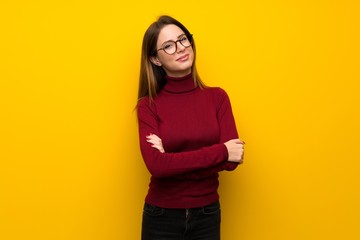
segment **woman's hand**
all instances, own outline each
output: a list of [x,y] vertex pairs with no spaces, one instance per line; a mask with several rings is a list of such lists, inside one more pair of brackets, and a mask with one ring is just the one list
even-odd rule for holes
[[147,140],[146,141],[152,144],[151,146],[157,149],[162,153],[164,153],[165,152],[162,144],[162,141],[157,135],[153,134],[148,135],[150,136],[146,136]]
[[230,162],[241,163],[243,162],[244,146],[245,142],[244,142],[239,139],[233,139],[224,143],[228,151],[228,161]]

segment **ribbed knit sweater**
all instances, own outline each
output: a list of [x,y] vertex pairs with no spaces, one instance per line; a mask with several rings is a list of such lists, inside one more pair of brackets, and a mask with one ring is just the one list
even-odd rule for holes
[[[228,153],[224,142],[238,137],[229,99],[225,91],[217,87],[207,87],[203,89],[196,87],[191,74],[180,78],[166,77],[167,82],[151,102],[147,96],[139,100],[137,111],[138,117],[140,149],[145,163],[151,175],[148,193],[144,202],[164,208],[191,208],[204,206],[212,203],[219,199],[218,190],[218,172],[225,170],[233,170],[237,167],[236,163],[228,162]],[[151,133],[161,137],[165,153],[162,153],[145,140]]]

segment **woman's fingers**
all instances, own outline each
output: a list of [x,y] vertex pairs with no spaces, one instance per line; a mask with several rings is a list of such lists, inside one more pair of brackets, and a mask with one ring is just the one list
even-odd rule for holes
[[241,163],[243,162],[244,146],[244,142],[239,139],[233,139],[224,143],[227,148],[228,152],[228,161],[233,162]]
[[161,141],[161,139],[155,134],[148,134],[150,135],[146,136],[147,138],[159,140]]
[[239,139],[231,139],[233,140],[229,140],[229,142],[233,142],[239,144],[245,144],[245,142]]
[[147,139],[146,141],[150,143],[157,144],[162,143],[161,139],[155,135],[150,135],[146,137]]
[[148,136],[146,136],[146,141],[152,144],[151,146],[157,149],[161,152],[164,153],[164,150],[161,139],[156,135],[155,134],[151,134]]

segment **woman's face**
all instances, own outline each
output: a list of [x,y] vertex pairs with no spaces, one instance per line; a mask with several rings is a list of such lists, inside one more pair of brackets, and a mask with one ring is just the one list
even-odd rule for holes
[[[177,49],[175,53],[171,55],[162,50],[157,51],[157,56],[151,58],[150,60],[155,64],[162,67],[165,71],[168,76],[177,77],[181,77],[191,73],[191,68],[193,63],[194,57],[194,53],[192,47],[193,46],[185,47],[178,41],[177,43]],[[162,28],[159,34],[157,44],[157,49],[163,48],[168,41],[176,41],[184,37],[184,32],[177,26],[173,24],[169,24]]]

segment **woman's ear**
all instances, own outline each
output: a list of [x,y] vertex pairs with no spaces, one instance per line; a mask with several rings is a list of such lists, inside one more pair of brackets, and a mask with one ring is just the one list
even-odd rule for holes
[[150,56],[150,61],[157,66],[161,66],[162,65],[158,58],[154,56],[152,56],[151,58]]

